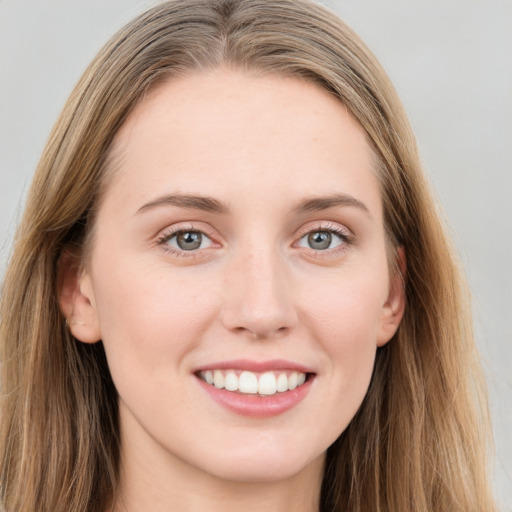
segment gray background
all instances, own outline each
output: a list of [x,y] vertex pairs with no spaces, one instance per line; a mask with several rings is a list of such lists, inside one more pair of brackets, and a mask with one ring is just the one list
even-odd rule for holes
[[[332,0],[324,2],[335,9],[363,38],[374,51],[391,76],[405,104],[419,140],[422,157],[439,196],[463,259],[473,292],[478,341],[488,378],[496,441],[495,488],[504,511],[512,511],[512,105],[512,0],[442,0],[432,1]],[[48,0],[44,2],[23,0],[0,0],[0,276],[4,271],[14,230],[22,210],[23,200],[30,178],[52,126],[73,86],[88,63],[106,40],[125,22],[153,2],[138,0]]]

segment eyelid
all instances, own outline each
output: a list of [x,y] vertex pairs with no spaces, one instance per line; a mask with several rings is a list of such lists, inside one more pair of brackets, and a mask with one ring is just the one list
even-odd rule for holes
[[310,222],[304,225],[297,231],[296,236],[298,239],[302,239],[304,236],[313,232],[322,231],[326,231],[338,234],[348,242],[352,242],[355,238],[354,234],[350,229],[343,225],[332,221],[316,221],[314,222]]

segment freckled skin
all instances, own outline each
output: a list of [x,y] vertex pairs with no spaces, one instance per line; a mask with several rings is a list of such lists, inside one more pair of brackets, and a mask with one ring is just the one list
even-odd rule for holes
[[[151,92],[133,112],[115,138],[122,155],[122,164],[100,206],[91,262],[80,283],[83,305],[74,308],[89,325],[74,334],[85,341],[103,339],[111,372],[120,396],[124,489],[150,482],[158,490],[185,477],[192,481],[286,484],[300,496],[305,481],[319,485],[325,451],[351,421],[367,391],[377,347],[389,341],[400,319],[401,294],[390,292],[380,193],[364,131],[339,102],[315,86],[292,78],[257,77],[223,69],[167,82]],[[311,368],[316,376],[307,398],[282,415],[264,419],[244,418],[216,404],[198,384],[194,370],[214,361],[239,358],[256,360],[285,359]],[[143,205],[166,193],[208,196],[227,204],[231,212],[224,214],[166,205],[136,213]],[[364,203],[369,212],[349,205],[298,213],[292,208],[305,197],[347,194]],[[179,254],[171,238],[160,243],[161,234],[175,228],[206,233],[204,248]],[[308,247],[304,233],[339,228],[353,236],[349,244],[332,234],[337,247],[323,251]]]

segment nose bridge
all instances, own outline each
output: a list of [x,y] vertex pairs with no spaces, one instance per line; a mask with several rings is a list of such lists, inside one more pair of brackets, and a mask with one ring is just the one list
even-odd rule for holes
[[247,250],[242,250],[235,256],[225,292],[225,299],[224,322],[229,329],[250,333],[254,336],[260,338],[268,337],[288,330],[295,325],[297,318],[292,299],[291,287],[292,283],[282,255],[276,245],[268,244],[248,244]]

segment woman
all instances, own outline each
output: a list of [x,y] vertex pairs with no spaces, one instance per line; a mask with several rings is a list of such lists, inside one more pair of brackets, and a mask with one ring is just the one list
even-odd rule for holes
[[7,511],[247,510],[460,511],[494,510],[486,475],[486,410],[463,282],[422,172],[411,130],[388,78],[358,37],[327,10],[304,1],[166,2],[134,20],[110,41],[84,74],[57,123],[36,174],[2,294],[2,503]]

